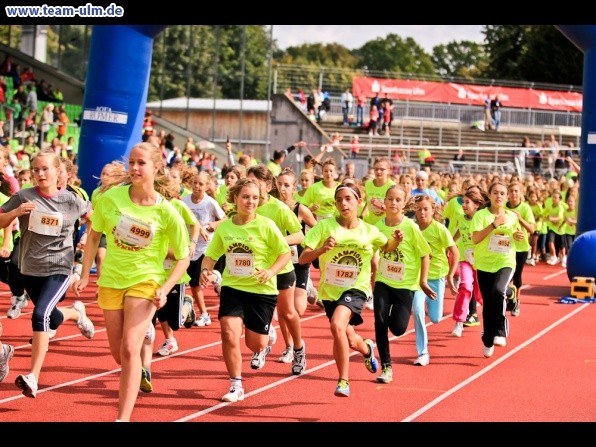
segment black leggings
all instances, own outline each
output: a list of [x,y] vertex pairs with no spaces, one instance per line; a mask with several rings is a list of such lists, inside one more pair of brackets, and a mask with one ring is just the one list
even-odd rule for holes
[[376,280],[374,290],[374,299],[375,337],[381,363],[384,366],[391,365],[391,358],[389,344],[388,329],[396,336],[400,336],[404,334],[408,326],[411,314],[414,295],[414,291],[406,289],[397,289],[390,287],[384,283]]
[[506,318],[506,293],[514,272],[512,268],[506,267],[494,273],[477,270],[478,282],[483,301],[482,311],[483,325],[482,341],[485,347],[492,347],[494,344],[494,337],[500,334],[507,336],[509,331],[508,322]]

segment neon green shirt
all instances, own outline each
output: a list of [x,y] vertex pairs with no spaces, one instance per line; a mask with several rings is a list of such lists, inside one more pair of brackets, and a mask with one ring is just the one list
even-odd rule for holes
[[318,220],[329,217],[332,217],[336,211],[335,202],[335,190],[337,186],[337,182],[330,188],[326,187],[322,181],[319,181],[310,186],[306,191],[302,199],[302,203],[309,207],[315,204],[319,205],[319,208],[313,213]]
[[384,283],[392,288],[412,290],[413,291],[420,290],[420,284],[421,258],[430,253],[431,249],[427,242],[424,238],[417,224],[410,218],[404,217],[400,223],[396,227],[387,226],[384,217],[374,225],[388,238],[392,237],[393,232],[397,228],[403,232],[404,237],[395,251],[389,252],[380,252],[381,260],[376,274],[375,281]]
[[[509,210],[505,210],[506,220],[504,224],[499,226],[495,229],[479,243],[475,245],[474,254],[474,268],[478,270],[491,273],[495,273],[502,269],[507,267],[515,269],[516,265],[516,253],[513,241],[513,234],[520,226],[517,216]],[[476,212],[470,225],[470,233],[481,230],[489,226],[494,220],[495,216],[490,212],[489,208],[484,208]]]
[[[261,283],[252,275],[255,269],[267,269],[271,267],[279,256],[290,251],[289,247],[279,229],[271,219],[257,214],[256,218],[250,222],[243,225],[237,225],[233,223],[233,219],[226,219],[216,228],[212,239],[206,250],[205,255],[216,262],[222,255],[226,254],[226,264],[222,277],[222,285],[243,291],[258,294],[277,295],[277,276],[273,276],[267,283]],[[235,265],[252,265],[252,273],[247,275],[241,270],[234,276],[229,270]],[[233,255],[241,255],[236,260]]]
[[[529,223],[535,224],[534,215],[530,206],[527,202],[521,202],[518,206],[514,208],[510,208],[506,203],[505,208],[507,209],[514,210],[518,212],[522,219]],[[516,240],[514,241],[515,247],[517,252],[524,252],[530,250],[529,236],[527,230],[520,223],[520,227],[524,234],[524,239],[520,241]]]
[[360,290],[368,296],[371,294],[371,261],[375,252],[382,246],[387,243],[387,237],[376,227],[359,220],[359,226],[353,229],[347,229],[338,224],[336,218],[328,218],[320,221],[306,233],[302,246],[314,249],[321,247],[330,235],[337,241],[335,247],[319,257],[320,277],[318,295],[321,300],[337,301],[345,291],[352,289]]
[[163,263],[170,245],[177,260],[189,256],[188,232],[183,219],[173,205],[160,196],[157,204],[150,206],[140,206],[131,201],[129,195],[130,184],[122,186],[114,186],[96,198],[92,220],[92,230],[106,235],[107,249],[98,285],[119,289],[126,288],[151,279],[161,285],[168,277],[163,267]]
[[459,217],[465,215],[462,206],[462,196],[457,196],[451,198],[447,203],[445,207],[442,212],[442,214],[445,219],[449,219],[448,228],[452,236],[454,235],[457,229],[457,224],[459,221]]
[[[256,213],[273,220],[284,236],[302,231],[302,227],[298,218],[295,214],[289,207],[279,200],[272,196],[270,196],[267,202],[257,208]],[[280,274],[287,273],[294,270],[293,264],[290,258],[287,265],[280,271]]]
[[437,279],[444,278],[449,271],[449,263],[446,251],[447,248],[455,245],[452,235],[444,225],[433,219],[431,223],[426,229],[422,230],[422,235],[428,243],[431,250],[431,256],[428,274],[428,279]]
[[364,221],[371,224],[374,224],[385,217],[385,212],[374,207],[371,202],[373,198],[383,202],[388,189],[396,183],[391,180],[389,180],[381,186],[375,186],[373,179],[366,181],[365,185],[366,203],[368,210],[368,214],[364,217]]
[[[196,225],[198,221],[195,215],[190,209],[182,200],[174,198],[170,202],[173,206],[179,213],[187,226],[187,238],[186,243],[190,245],[190,236],[189,231],[191,226]],[[181,284],[189,282],[191,278],[186,271],[182,277],[176,284]],[[169,276],[175,264],[167,268],[169,263],[166,261],[164,264],[164,269],[166,269],[167,273],[166,277]]]

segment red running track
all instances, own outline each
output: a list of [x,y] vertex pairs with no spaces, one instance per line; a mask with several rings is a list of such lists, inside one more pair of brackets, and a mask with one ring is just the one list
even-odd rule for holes
[[[541,422],[596,422],[596,330],[596,304],[558,304],[558,299],[569,294],[569,283],[565,269],[542,264],[525,268],[520,317],[510,317],[510,334],[505,348],[496,347],[492,358],[483,358],[480,337],[481,327],[466,328],[462,338],[451,337],[453,298],[447,291],[443,321],[437,324],[427,323],[431,362],[427,367],[413,366],[416,354],[413,324],[400,338],[390,337],[394,378],[391,384],[378,384],[364,366],[360,354],[353,353],[350,366],[351,397],[345,399],[333,396],[338,373],[332,355],[332,341],[325,315],[317,306],[309,306],[301,322],[307,351],[307,372],[300,376],[292,376],[289,365],[276,362],[284,347],[281,332],[263,369],[256,371],[250,369],[250,354],[244,346],[243,376],[246,396],[244,401],[231,404],[219,401],[229,386],[221,351],[217,314],[218,300],[211,289],[206,290],[206,300],[213,322],[212,326],[179,330],[176,335],[181,350],[167,357],[155,356],[152,368],[154,391],[149,394],[139,393],[132,421],[163,422]],[[65,323],[51,342],[39,382],[37,399],[25,398],[14,384],[16,375],[30,371],[31,304],[16,321],[5,318],[11,301],[8,289],[3,283],[0,287],[0,317],[4,326],[2,341],[15,346],[15,355],[11,362],[9,375],[0,385],[0,422],[112,422],[116,417],[119,367],[110,356],[102,314],[95,300],[95,287],[90,287],[83,296],[88,315],[95,322],[96,332],[92,340],[85,339],[72,322]],[[374,339],[373,311],[364,310],[364,324],[356,329],[362,336]],[[163,335],[158,327],[155,351],[163,341]],[[70,292],[63,304],[70,304],[74,298]],[[318,283],[318,271],[313,269],[313,277]]]

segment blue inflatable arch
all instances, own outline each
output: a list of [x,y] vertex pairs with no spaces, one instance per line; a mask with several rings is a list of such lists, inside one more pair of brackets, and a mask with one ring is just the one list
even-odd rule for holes
[[557,29],[581,50],[584,54],[583,85],[583,104],[580,161],[581,175],[578,208],[577,236],[568,254],[567,269],[567,274],[570,280],[576,276],[589,277],[596,277],[596,177],[594,169],[596,161],[592,155],[593,147],[596,143],[596,116],[595,112],[596,100],[595,80],[593,76],[596,72],[596,55],[593,50],[596,46],[596,25],[556,25]]
[[115,160],[120,160],[129,153],[132,146],[140,141],[149,83],[153,42],[155,38],[166,26],[149,26],[95,25],[91,37],[83,107],[82,123],[77,164],[79,168],[78,174],[82,181],[83,188],[90,193],[97,185],[99,176],[104,165]]

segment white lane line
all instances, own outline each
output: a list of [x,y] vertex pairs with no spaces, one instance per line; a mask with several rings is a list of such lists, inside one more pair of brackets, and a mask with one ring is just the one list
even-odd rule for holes
[[590,304],[583,304],[575,310],[564,316],[537,334],[504,355],[467,379],[444,393],[404,419],[400,422],[411,422],[462,388],[485,374],[515,354],[519,351],[535,341],[565,321],[586,308]]

